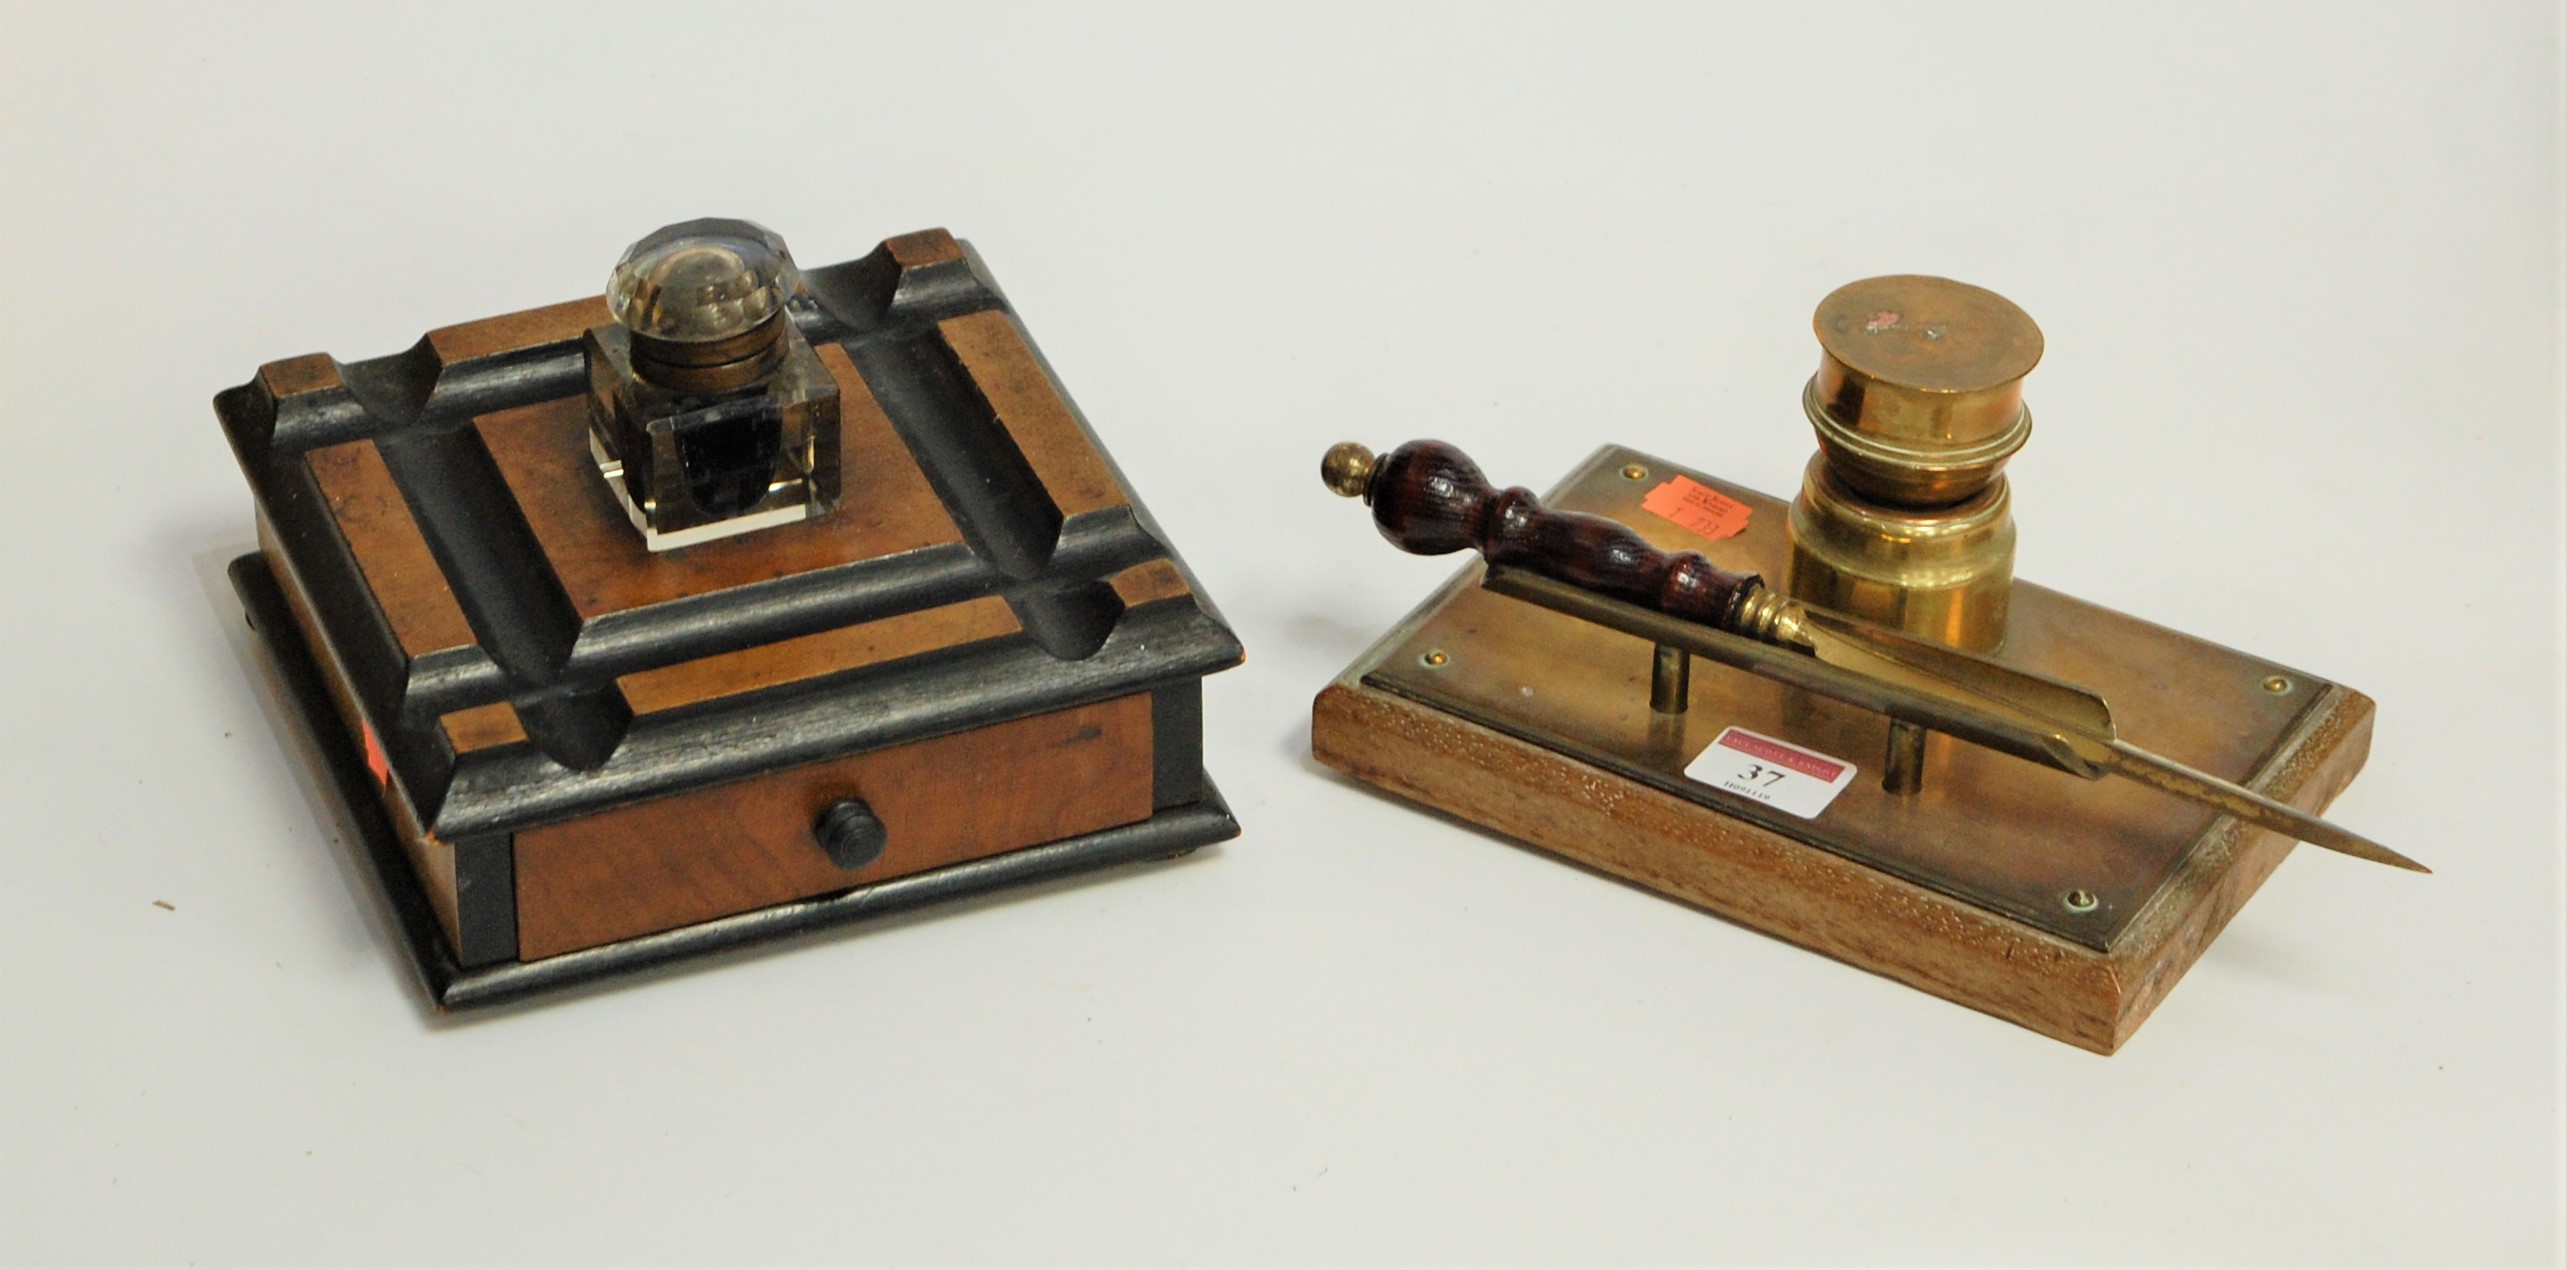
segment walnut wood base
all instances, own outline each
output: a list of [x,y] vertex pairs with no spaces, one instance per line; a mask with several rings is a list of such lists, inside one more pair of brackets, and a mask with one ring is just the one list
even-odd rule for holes
[[[1996,913],[1526,741],[1360,682],[1369,657],[1322,692],[1314,705],[1313,752],[1320,761],[1359,779],[1787,940],[2089,1050],[2110,1055],[2133,1033],[2295,844],[2277,835],[2227,822],[2203,841],[2105,952],[2072,943]],[[2332,685],[2292,742],[2293,759],[2261,784],[2265,792],[2302,809],[2321,810],[2347,785],[2367,755],[2374,707],[2367,697]]]
[[326,787],[356,833],[358,849],[374,875],[431,998],[441,1010],[488,1006],[553,993],[707,954],[780,940],[808,932],[1124,864],[1182,856],[1205,844],[1236,837],[1239,828],[1207,775],[1201,778],[1201,798],[1132,823],[928,871],[535,960],[463,967],[449,943],[443,923],[379,794],[378,782],[332,700],[330,688],[264,555],[254,553],[235,560],[228,570],[251,625],[268,651],[287,705],[312,748]]

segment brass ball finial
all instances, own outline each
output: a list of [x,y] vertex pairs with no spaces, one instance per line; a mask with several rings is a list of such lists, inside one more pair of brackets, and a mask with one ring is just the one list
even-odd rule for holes
[[1374,471],[1376,456],[1368,447],[1356,442],[1343,442],[1331,447],[1324,456],[1321,465],[1321,475],[1324,483],[1333,492],[1343,497],[1356,498],[1364,496]]

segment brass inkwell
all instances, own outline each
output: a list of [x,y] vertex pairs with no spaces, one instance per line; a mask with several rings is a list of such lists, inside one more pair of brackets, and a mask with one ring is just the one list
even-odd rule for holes
[[1367,501],[1383,537],[1413,553],[1477,550],[1482,556],[1323,690],[1314,706],[1314,755],[1358,778],[1844,960],[2095,1051],[2117,1050],[2298,839],[2407,869],[2415,862],[2315,817],[2362,765],[2374,710],[2368,697],[2318,677],[2195,639],[2012,577],[2015,535],[2003,466],[2032,430],[2021,386],[2044,349],[2033,321],[2002,296],[1946,279],[1904,275],[1856,282],[1826,297],[1814,321],[1823,356],[1802,400],[1820,446],[1790,504],[1623,447],[1605,446],[1545,496],[1493,488],[1459,449],[1417,441],[1380,456],[1349,442],[1322,460],[1328,488]]

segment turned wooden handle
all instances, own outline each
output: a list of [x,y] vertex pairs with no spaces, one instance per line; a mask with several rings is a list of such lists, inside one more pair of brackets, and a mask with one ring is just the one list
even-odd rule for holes
[[1477,548],[1490,563],[1518,567],[1623,601],[1726,630],[1736,628],[1741,604],[1763,586],[1758,576],[1720,570],[1698,552],[1662,552],[1626,526],[1603,516],[1547,509],[1525,488],[1496,489],[1464,452],[1440,441],[1419,439],[1372,460],[1360,490],[1382,535],[1404,551],[1427,556]]

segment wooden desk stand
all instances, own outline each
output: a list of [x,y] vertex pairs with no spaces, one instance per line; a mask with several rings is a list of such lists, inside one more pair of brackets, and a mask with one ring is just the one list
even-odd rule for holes
[[[2111,1054],[2127,1039],[2292,847],[2293,843],[2129,781],[2089,782],[1936,735],[1919,794],[1891,795],[1879,786],[1887,720],[1717,665],[1697,663],[1683,714],[1651,711],[1649,642],[1482,590],[1475,562],[1347,669],[1314,703],[1313,752],[1320,761],[1383,788],[1780,937],[2090,1050]],[[2374,705],[2360,693],[2025,583],[2015,584],[2006,661],[2103,692],[2129,740],[2312,812],[2325,808],[2367,757]],[[1663,549],[1701,551],[1721,568],[1780,576],[1786,547],[1784,503],[1700,473],[1685,473],[1751,509],[1746,531],[1714,543],[1640,507],[1646,489],[1683,469],[1645,454],[1607,446],[1543,499],[1548,506],[1615,518]],[[1780,738],[1856,763],[1859,775],[1816,819],[1798,819],[1685,778],[1684,767],[1731,725]]]
[[[235,580],[317,742],[440,1006],[480,1005],[830,923],[1114,863],[1181,854],[1237,831],[1200,765],[1200,678],[1238,663],[1242,651],[1078,415],[976,256],[940,230],[807,275],[810,302],[791,314],[843,394],[842,505],[826,516],[653,554],[601,478],[587,437],[581,333],[609,318],[594,298],[439,330],[402,355],[347,366],[321,354],[273,363],[216,405],[256,495],[261,551],[234,564]],[[824,845],[814,819],[855,799],[881,822],[863,860]]]

